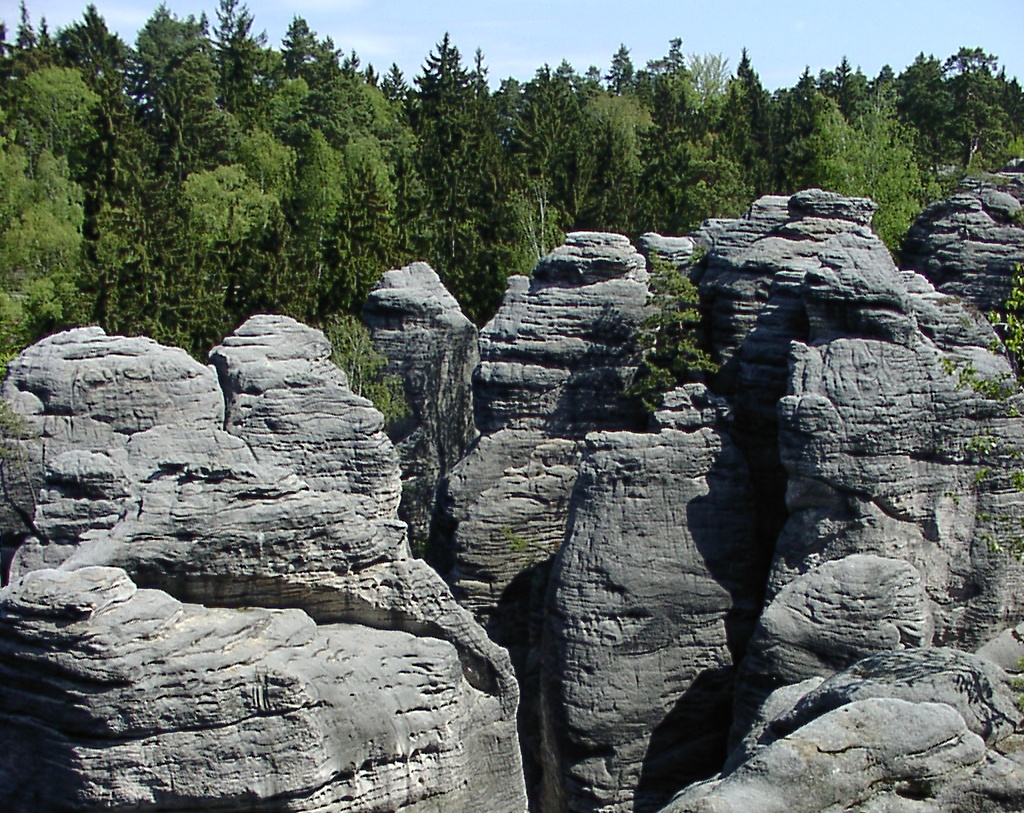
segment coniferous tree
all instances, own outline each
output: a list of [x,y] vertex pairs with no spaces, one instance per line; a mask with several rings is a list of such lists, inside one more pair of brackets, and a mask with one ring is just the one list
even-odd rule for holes
[[266,108],[270,95],[270,63],[265,52],[266,33],[253,34],[254,19],[247,6],[240,0],[219,0],[215,33],[215,62],[219,73],[218,96],[223,109],[235,116],[245,127],[264,122]]
[[741,174],[749,188],[751,199],[767,194],[775,189],[771,160],[774,154],[775,146],[773,139],[773,104],[770,94],[763,88],[758,74],[754,71],[748,53],[744,49],[734,78],[728,83],[720,120],[720,130],[741,170]]

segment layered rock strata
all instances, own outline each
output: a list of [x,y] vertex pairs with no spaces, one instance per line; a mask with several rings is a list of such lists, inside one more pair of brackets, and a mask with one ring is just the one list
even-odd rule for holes
[[901,261],[905,267],[917,271],[929,279],[940,292],[960,296],[985,311],[1004,309],[1017,268],[1024,262],[1024,214],[1021,209],[1024,198],[1024,176],[1016,172],[984,179],[966,179],[955,194],[928,207],[912,224],[901,251]]
[[[5,392],[35,430],[44,484],[33,522],[38,536],[17,550],[0,617],[4,695],[18,700],[3,707],[3,727],[23,743],[25,753],[47,753],[47,771],[27,772],[18,749],[5,749],[0,784],[24,811],[44,797],[69,810],[146,805],[153,809],[380,810],[524,810],[525,800],[515,728],[517,689],[506,652],[492,644],[435,573],[410,556],[404,526],[396,517],[400,486],[396,456],[372,404],[351,394],[322,334],[281,317],[254,317],[211,354],[217,371],[150,343],[79,330],[43,341],[13,363]],[[148,722],[149,706],[161,709],[161,723]],[[195,750],[179,770],[179,751]],[[127,723],[112,735],[112,715]],[[226,675],[223,685],[201,675]],[[54,353],[64,363],[47,368]],[[238,762],[251,750],[252,765]]]
[[[769,602],[739,682],[737,736],[742,733],[745,718],[770,689],[845,667],[881,642],[842,651],[852,641],[840,628],[861,628],[853,609],[902,601],[900,584],[920,583],[921,594],[908,622],[916,632],[885,646],[919,646],[934,642],[974,648],[1020,614],[1021,567],[988,544],[1020,520],[1020,499],[1011,484],[1024,435],[1017,407],[998,394],[1013,378],[1007,359],[990,351],[996,335],[974,309],[938,292],[921,276],[897,270],[883,244],[870,229],[871,202],[812,190],[793,196],[784,207],[775,197],[758,203],[746,219],[710,223],[702,233],[710,251],[696,272],[723,370],[713,382],[735,402],[738,441],[748,456],[761,511],[781,484],[786,488],[768,590]],[[822,566],[862,554],[884,558],[866,580],[857,575],[867,560],[851,559],[852,575],[836,581]],[[867,593],[843,598],[847,590],[859,583]],[[811,664],[795,652],[817,650]],[[870,596],[890,582],[895,592]]]
[[566,243],[539,262],[531,279],[512,277],[501,308],[480,334],[480,362],[473,379],[476,424],[483,437],[454,469],[441,501],[441,546],[447,553],[448,578],[461,602],[486,622],[518,575],[552,557],[564,535],[565,511],[583,436],[593,429],[629,429],[642,420],[636,401],[623,395],[638,361],[634,334],[645,312],[648,276],[644,259],[623,236],[577,232],[566,237]]
[[871,656],[823,682],[815,679],[779,692],[765,703],[756,736],[719,778],[687,788],[665,807],[663,813],[727,813],[753,810],[819,813],[841,809],[858,813],[885,810],[949,813],[953,811],[1016,811],[1024,804],[1024,766],[1009,748],[1009,756],[1002,752],[1021,720],[1003,671],[981,659],[961,652],[941,649],[917,649]]
[[637,329],[646,312],[648,274],[645,260],[624,237],[612,234],[578,233],[568,235],[565,244],[538,262],[531,278],[511,277],[502,305],[480,334],[480,362],[473,379],[475,418],[481,436],[453,469],[440,490],[432,548],[437,563],[461,603],[483,622],[491,636],[509,649],[522,688],[521,729],[529,786],[535,791],[539,784],[539,646],[543,626],[544,598],[551,559],[563,542],[571,492],[587,431],[635,428],[645,421],[638,401],[623,395],[638,362]]
[[476,434],[473,418],[472,375],[479,361],[478,332],[432,269],[424,263],[414,263],[403,268],[386,272],[370,293],[363,310],[363,318],[370,329],[375,347],[388,359],[387,372],[401,378],[409,413],[386,428],[399,453],[402,475],[402,499],[398,516],[407,523],[413,548],[426,549],[438,484],[464,454]]
[[[420,811],[501,809],[522,810],[521,805],[471,787],[509,783],[502,773],[517,766],[500,762],[502,743],[466,711],[478,702],[477,693],[464,679],[457,653],[448,641],[351,624],[317,625],[302,610],[217,609],[181,603],[162,591],[138,589],[120,568],[86,567],[71,571],[35,570],[0,593],[0,649],[2,660],[0,790],[7,810],[99,810],[141,807],[152,810],[273,810]],[[491,768],[486,776],[464,772],[472,764]]]
[[591,432],[572,496],[568,534],[551,573],[543,674],[546,766],[544,810],[583,811],[654,811],[686,783],[715,774],[724,759],[732,693],[733,667],[756,620],[763,571],[756,567],[754,522],[746,463],[727,435],[728,407],[699,384],[670,392],[649,433]]

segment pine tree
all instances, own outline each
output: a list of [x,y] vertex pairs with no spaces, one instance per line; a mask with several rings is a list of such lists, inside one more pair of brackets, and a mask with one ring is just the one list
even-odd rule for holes
[[266,107],[270,97],[269,76],[269,62],[265,53],[266,33],[252,34],[254,19],[247,6],[240,0],[219,0],[215,33],[215,61],[219,74],[218,96],[223,109],[237,117],[244,126],[259,125],[265,121]]

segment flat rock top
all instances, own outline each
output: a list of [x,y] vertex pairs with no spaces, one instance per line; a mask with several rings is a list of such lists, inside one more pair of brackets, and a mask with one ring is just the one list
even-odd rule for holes
[[77,416],[106,424],[112,431],[128,435],[164,423],[218,422],[223,420],[223,400],[213,372],[180,349],[165,347],[147,338],[110,336],[98,327],[74,329],[48,337],[29,347],[9,363],[2,394],[19,412],[29,415]]
[[646,263],[643,257],[624,235],[598,232],[574,232],[566,235],[564,244],[539,261],[533,275],[535,279],[556,283],[584,285],[610,279],[621,278],[643,281],[647,279]]
[[[211,352],[211,361],[223,355],[229,355],[242,359],[248,356],[270,361],[290,361],[297,360],[317,362],[329,359],[331,352],[331,345],[321,331],[307,326],[287,316],[262,314],[251,317],[223,340],[220,346]],[[252,352],[246,354],[247,349]]]

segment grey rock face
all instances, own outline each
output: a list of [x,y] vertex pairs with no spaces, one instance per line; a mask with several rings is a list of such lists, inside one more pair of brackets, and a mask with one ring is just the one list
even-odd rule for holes
[[740,670],[735,703],[736,731],[734,738],[747,730],[758,707],[777,688],[816,676],[823,677],[841,670],[875,652],[930,645],[934,626],[919,572],[906,562],[858,553],[836,561],[827,562],[788,583],[763,611]]
[[547,561],[557,551],[564,535],[566,513],[583,435],[592,429],[625,429],[642,421],[638,403],[622,394],[638,362],[634,333],[645,312],[648,276],[644,259],[623,236],[578,232],[567,237],[564,245],[538,263],[532,279],[512,278],[502,306],[480,335],[481,361],[474,376],[475,421],[483,436],[451,473],[439,503],[440,561],[457,596],[495,631],[504,622],[491,616],[503,600],[516,607],[530,589],[527,571]]
[[695,272],[707,311],[712,342],[724,366],[712,383],[734,402],[738,443],[748,458],[758,503],[760,538],[775,547],[766,607],[737,680],[735,744],[757,727],[757,711],[775,689],[807,680],[822,680],[872,652],[941,644],[973,649],[1021,615],[1021,566],[989,545],[1021,521],[1020,497],[1011,484],[1024,438],[1017,402],[976,391],[966,379],[987,380],[992,388],[1011,379],[1006,359],[989,351],[995,334],[974,308],[937,290],[919,274],[898,271],[870,227],[872,204],[810,189],[786,201],[766,198],[743,220],[710,222],[698,237],[709,251]]
[[664,808],[664,813],[737,813],[754,810],[766,813],[824,813],[837,810],[865,813],[872,811],[926,811],[930,813],[980,811],[1015,811],[1024,803],[1024,775],[1019,764],[985,747],[984,741],[968,729],[962,717],[950,706],[938,703],[914,703],[892,698],[872,698],[853,702],[822,715],[783,738],[778,739],[723,779],[689,788]]
[[714,774],[724,758],[734,658],[743,648],[757,614],[763,573],[756,565],[753,519],[745,461],[725,433],[727,407],[698,384],[670,393],[651,433],[604,432],[587,435],[587,448],[573,493],[568,532],[551,574],[543,672],[546,765],[544,809],[574,811],[655,810],[685,783]]
[[748,460],[757,500],[758,533],[767,558],[786,517],[784,502],[786,475],[778,454],[776,404],[787,391],[789,343],[807,340],[809,319],[802,297],[802,285],[806,272],[824,267],[821,257],[843,255],[842,241],[858,240],[880,253],[886,250],[869,229],[871,203],[863,199],[851,199],[819,190],[808,190],[790,198],[769,196],[755,202],[746,216],[737,220],[713,220],[705,224],[696,237],[708,252],[691,276],[698,286],[713,356],[722,364],[712,382],[715,391],[729,398],[735,409],[737,441]]
[[654,233],[644,233],[639,239],[638,248],[649,263],[656,257],[679,268],[685,267],[691,263],[697,246],[696,240],[689,236],[667,236]]
[[511,278],[502,306],[480,335],[481,362],[473,381],[477,428],[485,435],[504,428],[541,430],[550,436],[580,438],[589,430],[607,428],[633,428],[638,420],[635,404],[621,395],[637,363],[634,333],[646,307],[648,275],[643,257],[620,235],[597,233],[569,233],[565,244],[538,262],[531,279]]
[[100,328],[81,328],[45,338],[10,361],[2,395],[24,419],[29,439],[21,443],[15,455],[1,462],[6,496],[18,514],[8,516],[3,528],[5,538],[34,538],[15,555],[14,571],[22,567],[16,560],[26,556],[39,565],[57,565],[71,553],[83,534],[93,528],[111,528],[131,501],[125,449],[132,437],[158,426],[180,426],[186,431],[211,428],[223,422],[223,397],[213,371],[192,359],[183,350],[163,347],[148,339],[107,336]]
[[1003,672],[981,658],[954,650],[926,648],[872,655],[826,681],[812,680],[777,691],[761,709],[767,716],[757,726],[761,736],[732,755],[722,777],[686,790],[664,809],[666,813],[689,811],[792,810],[820,813],[838,809],[856,811],[1007,811],[1019,809],[1024,796],[1024,768],[1018,760],[1004,756],[996,748],[1013,733],[1021,718]]
[[75,571],[36,570],[0,593],[0,650],[3,654],[4,691],[0,693],[1,739],[0,790],[9,810],[92,810],[144,805],[147,809],[260,810],[441,810],[522,809],[520,800],[480,790],[509,784],[496,775],[469,782],[462,770],[477,765],[514,771],[498,741],[501,731],[465,714],[466,707],[482,699],[464,679],[455,648],[443,640],[351,625],[317,625],[299,610],[227,610],[180,603],[161,591],[137,589],[122,570],[89,566]]
[[1024,195],[1024,182],[1018,173],[1009,173],[986,181],[967,180],[956,194],[927,208],[911,227],[901,252],[903,265],[926,276],[941,293],[958,295],[985,311],[1004,308],[1017,264],[1024,262],[1024,225],[1018,220]]
[[825,681],[802,697],[789,712],[776,718],[771,727],[773,736],[782,736],[830,710],[854,701],[874,697],[892,697],[914,702],[938,702],[954,707],[969,728],[989,745],[995,745],[1013,735],[1021,717],[1006,673],[981,657],[960,651],[942,648],[928,648],[885,652],[868,657]]
[[[1020,615],[1021,568],[1009,556],[994,551],[989,541],[1006,535],[1022,516],[1019,495],[1011,484],[1018,449],[1024,448],[1024,429],[1011,404],[984,395],[961,383],[959,373],[971,365],[980,379],[997,382],[1011,377],[1006,359],[987,350],[993,338],[963,306],[958,309],[963,336],[927,334],[933,295],[917,293],[908,285],[906,309],[866,316],[878,329],[866,337],[835,338],[835,325],[823,321],[822,341],[812,321],[811,345],[793,345],[790,393],[779,402],[780,453],[790,477],[787,501],[791,515],[777,543],[770,593],[819,562],[838,559],[853,553],[870,553],[907,560],[919,572],[933,608],[937,643],[975,648]],[[829,301],[823,288],[813,295]]]
[[543,624],[544,597],[551,560],[563,541],[570,497],[586,432],[594,430],[639,428],[645,421],[639,402],[622,394],[639,360],[635,332],[646,311],[648,275],[644,258],[619,234],[578,233],[568,235],[565,244],[538,262],[531,279],[511,277],[501,308],[480,334],[480,363],[473,377],[475,420],[482,435],[444,481],[439,493],[432,553],[459,601],[473,612],[496,641],[509,648],[522,691],[520,735],[526,756],[527,784],[536,793],[541,757],[539,727],[539,647]]
[[[375,409],[349,392],[343,375],[327,362],[329,348],[320,333],[281,317],[257,317],[214,352],[224,389],[205,411],[173,411],[118,434],[96,429],[96,421],[39,407],[27,419],[42,430],[43,484],[33,523],[53,534],[18,548],[0,616],[0,638],[11,647],[31,616],[38,643],[0,673],[0,695],[17,686],[19,706],[0,711],[0,727],[23,743],[27,753],[46,753],[53,773],[27,771],[20,755],[0,764],[0,788],[10,788],[22,810],[66,785],[68,810],[143,803],[159,809],[374,810],[524,810],[526,800],[514,724],[518,694],[507,653],[493,644],[427,565],[410,559],[404,524],[395,516],[399,485],[396,456]],[[166,731],[137,730],[108,746],[101,722],[69,732],[60,726],[63,707],[109,668],[131,674],[91,700],[95,722],[123,702],[126,716],[141,714],[152,682],[195,688],[157,701],[166,705]],[[257,694],[275,690],[301,697],[280,715],[235,709],[194,673],[232,674],[223,691],[245,694],[254,668]],[[60,602],[76,605],[113,590],[128,615],[88,610],[66,632]],[[33,673],[59,676],[56,701],[45,688],[33,695]],[[194,632],[203,643],[201,665],[189,662],[186,642]],[[174,767],[179,751],[190,748],[188,772],[180,778]],[[97,675],[70,669],[75,659],[87,658]],[[98,353],[86,366],[103,379],[104,358]],[[53,548],[60,548],[60,571],[45,570]],[[72,336],[64,338],[66,358],[81,356]],[[141,397],[143,403],[159,400],[159,380]],[[112,775],[114,789],[105,801],[95,794]],[[213,386],[218,391],[214,370],[193,363]],[[265,675],[294,667],[269,688]],[[40,595],[50,596],[58,609],[48,616]],[[150,343],[142,354],[160,356],[164,349]],[[71,381],[81,374],[72,367],[59,372]],[[237,764],[252,749],[253,766]],[[105,449],[96,438],[115,438]],[[206,716],[193,720],[196,704]]]
[[443,285],[435,272],[426,263],[415,263],[401,269],[387,271],[371,292],[363,308],[363,317],[371,331],[375,347],[389,359],[388,372],[400,376],[411,414],[386,428],[399,453],[402,473],[402,499],[398,516],[409,525],[410,539],[416,547],[426,546],[438,483],[463,455],[477,433],[473,422],[472,375],[479,361],[478,332]]
[[447,574],[459,601],[481,618],[488,618],[502,601],[506,590],[520,574],[554,554],[562,544],[570,494],[576,478],[582,443],[577,440],[549,437],[532,430],[504,430],[483,437],[449,476],[445,494],[445,521],[451,525],[451,553],[455,564]]
[[331,348],[323,334],[286,317],[262,315],[250,318],[209,355],[224,390],[226,431],[243,439],[263,463],[285,467],[295,472],[315,490],[338,491],[369,497],[374,506],[369,515],[394,516],[401,497],[400,473],[392,444],[383,430],[383,418],[370,402],[351,393],[344,373],[330,362]]

